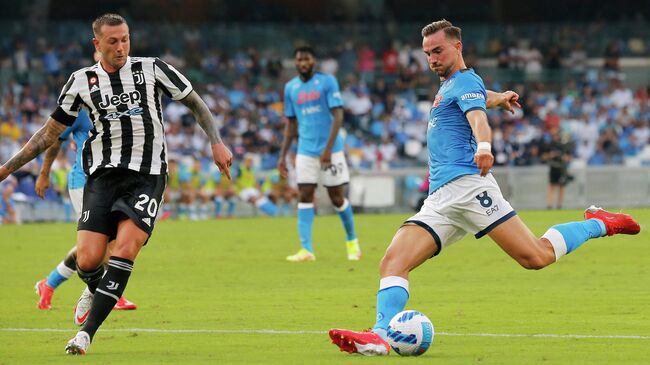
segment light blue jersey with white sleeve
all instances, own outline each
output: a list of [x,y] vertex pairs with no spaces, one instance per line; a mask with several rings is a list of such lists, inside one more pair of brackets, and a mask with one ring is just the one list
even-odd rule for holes
[[[286,118],[296,118],[298,125],[298,154],[319,157],[326,146],[334,119],[330,109],[344,106],[338,83],[334,76],[316,72],[310,79],[305,82],[298,76],[286,83],[284,93],[284,109]],[[343,151],[343,142],[340,134],[332,147],[332,153]]]
[[86,176],[82,166],[82,152],[84,144],[88,137],[89,132],[93,127],[92,123],[85,109],[81,109],[79,112],[77,117],[73,124],[61,133],[59,140],[64,141],[68,139],[71,133],[76,146],[76,154],[75,161],[68,175],[68,189],[75,189],[84,188],[86,181]]
[[454,73],[448,78],[442,82],[431,109],[428,123],[427,136],[427,141],[429,157],[429,166],[430,194],[445,184],[463,175],[479,174],[480,171],[474,161],[477,145],[470,125],[466,116],[467,112],[478,109],[486,110],[487,93],[482,79],[471,69],[462,69]]

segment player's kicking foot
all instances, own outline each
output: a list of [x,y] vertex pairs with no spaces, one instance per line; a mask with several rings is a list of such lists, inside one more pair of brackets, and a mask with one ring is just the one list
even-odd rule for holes
[[609,212],[599,207],[593,205],[586,209],[584,215],[585,219],[597,219],[601,221],[605,224],[608,236],[611,236],[615,234],[624,234],[635,235],[640,232],[640,224],[629,215],[621,213],[615,213]]
[[85,355],[91,342],[88,333],[84,332],[85,331],[81,331],[76,334],[76,336],[69,341],[66,345],[65,350],[66,353],[72,355]]
[[87,286],[82,293],[75,307],[74,312],[74,323],[79,326],[82,326],[86,321],[90,311],[94,295],[90,292]]
[[329,333],[332,343],[339,347],[340,351],[351,353],[359,353],[366,356],[379,356],[388,355],[390,352],[390,345],[379,335],[371,331],[365,331],[359,332],[341,329],[331,329]]
[[39,297],[38,308],[42,310],[47,310],[51,309],[51,301],[54,289],[47,284],[47,278],[39,281],[35,284],[36,293]]
[[133,310],[137,309],[137,305],[134,303],[123,297],[120,297],[113,308],[113,310]]
[[303,248],[301,248],[296,254],[292,255],[286,257],[286,260],[292,262],[297,262],[314,261],[316,260],[315,255],[309,251]]
[[356,239],[352,240],[346,241],[347,255],[348,260],[352,261],[356,261],[360,260],[361,256],[361,250],[358,241],[358,239]]

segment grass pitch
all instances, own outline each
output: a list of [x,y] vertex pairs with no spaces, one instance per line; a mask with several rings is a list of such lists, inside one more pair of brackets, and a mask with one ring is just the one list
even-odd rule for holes
[[[337,216],[320,216],[315,220],[314,237],[317,261],[310,263],[286,263],[284,257],[298,250],[295,218],[261,218],[196,222],[159,222],[151,240],[138,257],[125,296],[139,305],[136,311],[112,313],[97,334],[87,356],[78,359],[64,355],[64,345],[75,332],[71,311],[82,289],[82,282],[75,277],[55,291],[52,311],[38,311],[32,286],[59,262],[76,239],[74,225],[46,225],[0,226],[2,257],[0,268],[0,364],[48,364],[67,363],[129,364],[196,363],[233,364],[375,364],[384,363],[475,364],[650,364],[650,209],[629,210],[640,222],[643,230],[639,236],[619,236],[593,240],[559,262],[541,271],[524,271],[488,238],[478,240],[468,236],[410,274],[411,298],[406,308],[420,310],[433,321],[437,335],[430,350],[420,358],[401,358],[395,354],[384,358],[368,358],[340,353],[325,333],[331,327],[366,329],[373,324],[379,260],[397,228],[408,215],[359,215],[355,217],[363,254],[361,262],[346,261],[343,230]],[[554,223],[582,219],[579,211],[525,211],[520,214],[538,236]]]

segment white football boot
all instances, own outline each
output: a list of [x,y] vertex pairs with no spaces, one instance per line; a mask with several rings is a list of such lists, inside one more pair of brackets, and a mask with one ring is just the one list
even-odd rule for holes
[[91,341],[88,333],[83,331],[79,331],[67,344],[65,348],[65,353],[72,355],[85,355],[87,351]]
[[86,321],[90,311],[94,295],[94,294],[90,292],[87,286],[82,293],[75,307],[74,312],[74,323],[79,326],[82,326]]

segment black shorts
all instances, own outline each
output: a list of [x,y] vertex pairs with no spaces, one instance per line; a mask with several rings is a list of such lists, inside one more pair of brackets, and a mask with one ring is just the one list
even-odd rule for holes
[[566,168],[551,167],[549,173],[549,181],[551,185],[566,186],[573,178],[568,172]]
[[88,178],[84,191],[82,213],[78,223],[78,230],[87,230],[108,235],[110,240],[116,238],[118,223],[125,216],[129,218],[140,228],[150,236],[153,230],[156,217],[162,203],[162,199],[166,184],[167,175],[152,175],[144,174],[131,170],[119,168],[107,168],[98,170]]

